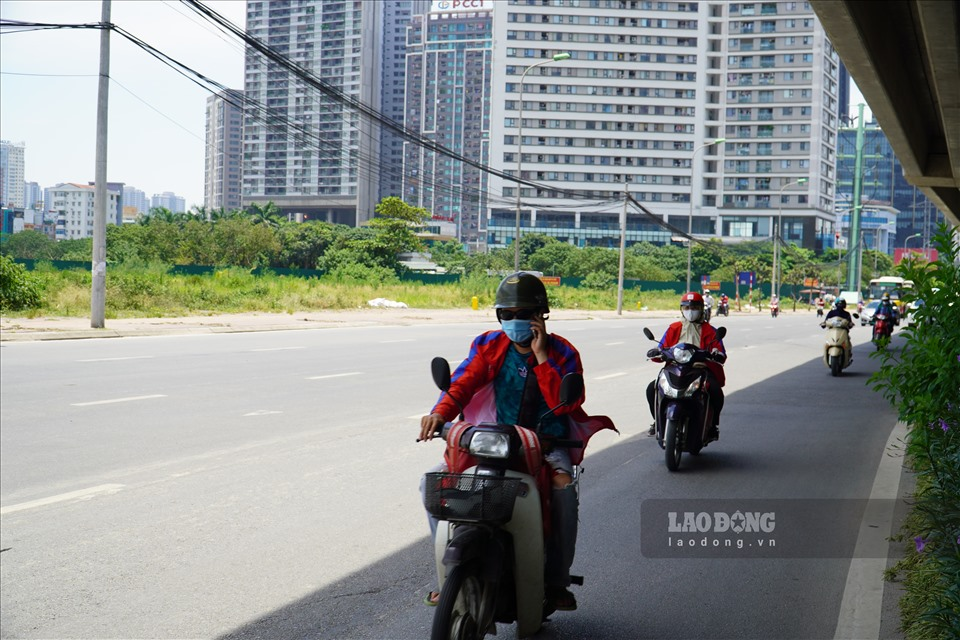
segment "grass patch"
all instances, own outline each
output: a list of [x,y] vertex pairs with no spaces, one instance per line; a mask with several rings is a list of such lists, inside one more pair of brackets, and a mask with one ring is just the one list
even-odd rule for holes
[[[469,308],[475,295],[480,308],[492,308],[500,278],[471,276],[458,283],[434,284],[396,280],[374,283],[329,277],[311,278],[271,274],[253,275],[246,269],[226,268],[209,275],[174,274],[164,265],[119,266],[111,267],[107,274],[105,316],[109,318],[166,317],[254,312],[285,313],[367,308],[369,299],[382,298],[402,302],[413,308],[448,309]],[[33,272],[42,290],[41,304],[37,308],[9,313],[12,317],[60,316],[83,317],[91,313],[91,272],[84,270],[57,270],[48,263],[38,265]],[[551,308],[558,309],[612,310],[617,308],[617,288],[614,284],[603,289],[548,286]],[[644,308],[656,310],[677,309],[678,295],[672,291],[645,291],[629,289],[624,291],[623,308],[629,310]]]

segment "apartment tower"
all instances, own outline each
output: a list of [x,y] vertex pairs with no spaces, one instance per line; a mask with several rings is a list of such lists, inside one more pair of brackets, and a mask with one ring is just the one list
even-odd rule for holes
[[242,150],[243,92],[236,90],[227,90],[208,97],[206,111],[205,146],[204,205],[208,210],[224,209],[228,211],[240,208],[241,204]]
[[[406,86],[407,101],[405,118],[407,128],[470,160],[485,165],[489,164],[490,99],[493,50],[492,27],[494,1],[459,2],[466,8],[457,8],[453,2],[437,2],[431,13],[416,16],[408,30]],[[407,141],[404,156],[404,201],[430,211],[439,235],[454,238],[476,251],[486,244],[483,225],[487,204],[488,174],[470,164]]]
[[[625,189],[643,208],[630,205],[626,233],[628,244],[640,241],[669,242],[690,225],[696,237],[744,240],[771,238],[776,219],[782,219],[785,239],[815,249],[833,234],[839,60],[807,2],[657,2],[638,0],[554,0],[550,2],[507,1],[495,3],[493,85],[491,105],[491,164],[534,184],[520,187],[521,231],[551,235],[581,246],[618,246],[620,231],[619,217]],[[514,241],[516,205],[490,204],[486,238],[490,246],[506,246]],[[515,200],[517,183],[492,177],[491,197]]]

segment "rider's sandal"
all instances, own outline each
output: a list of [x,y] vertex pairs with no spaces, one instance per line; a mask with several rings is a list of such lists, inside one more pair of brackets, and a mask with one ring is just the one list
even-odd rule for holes
[[577,602],[575,596],[568,590],[564,588],[556,588],[550,590],[550,596],[549,596],[553,603],[554,609],[558,611],[573,611],[577,609]]
[[424,597],[423,603],[427,606],[437,606],[439,601],[440,594],[436,591],[431,591]]

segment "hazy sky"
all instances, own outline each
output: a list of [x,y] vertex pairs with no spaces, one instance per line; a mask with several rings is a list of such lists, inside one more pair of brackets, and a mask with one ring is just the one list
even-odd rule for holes
[[[45,188],[61,182],[86,182],[94,180],[97,85],[99,62],[99,30],[57,30],[2,33],[0,44],[0,139],[26,143],[25,178]],[[203,203],[205,106],[208,92],[118,35],[112,33],[109,100],[108,180],[122,182],[144,191],[148,197],[167,190],[185,198],[187,207]],[[111,21],[184,64],[231,88],[243,89],[243,49],[176,0],[113,0]],[[0,17],[12,20],[57,23],[100,22],[101,1],[1,0]],[[241,27],[245,22],[245,0],[205,0],[206,4]],[[863,96],[852,86],[852,112]]]
[[[86,182],[94,180],[96,115],[100,31],[95,29],[59,30],[13,32],[3,31],[0,41],[0,138],[14,143],[25,142],[25,180],[38,182],[43,189],[61,182]],[[108,181],[120,181],[144,191],[148,196],[170,190],[185,198],[187,207],[203,203],[205,114],[208,92],[114,32],[111,36],[108,151]],[[243,49],[178,1],[112,0],[111,21],[184,64],[231,88],[243,89]],[[100,22],[101,1],[1,1],[0,15],[3,19],[52,23]],[[244,0],[208,0],[204,3],[242,27],[245,23]]]

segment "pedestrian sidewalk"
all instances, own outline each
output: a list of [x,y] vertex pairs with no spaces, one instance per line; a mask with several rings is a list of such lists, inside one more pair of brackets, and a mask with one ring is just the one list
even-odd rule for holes
[[[321,329],[352,326],[403,325],[438,323],[482,323],[492,325],[495,321],[494,309],[424,309],[402,308],[361,308],[363,309],[288,313],[250,313],[179,317],[106,319],[104,328],[91,328],[89,317],[0,317],[0,342],[146,336],[210,333]],[[555,309],[550,312],[550,322],[569,320],[639,320],[655,318],[675,318],[678,314],[672,311],[648,311],[624,310],[620,315],[614,310],[595,310]]]

